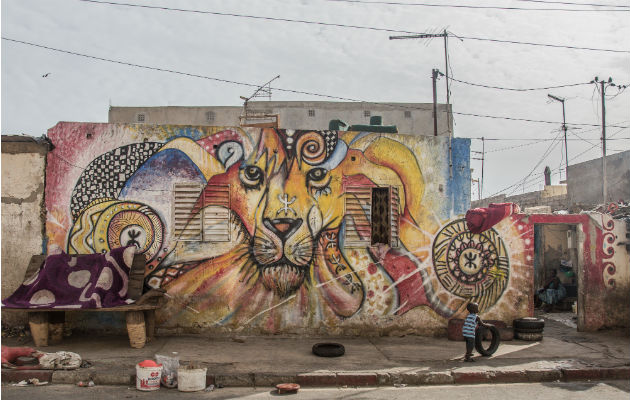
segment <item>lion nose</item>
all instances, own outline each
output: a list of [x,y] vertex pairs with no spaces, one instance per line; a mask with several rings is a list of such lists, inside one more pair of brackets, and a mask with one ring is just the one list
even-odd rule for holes
[[263,223],[268,229],[276,235],[282,240],[284,240],[289,237],[300,227],[302,223],[302,219],[283,218],[275,219],[271,220],[267,218],[263,218]]

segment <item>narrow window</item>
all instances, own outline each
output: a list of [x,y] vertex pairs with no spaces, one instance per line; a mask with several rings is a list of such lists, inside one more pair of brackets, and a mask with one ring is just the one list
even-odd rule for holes
[[371,214],[372,218],[371,231],[371,244],[385,244],[389,245],[391,241],[391,208],[390,191],[389,187],[379,187],[377,188],[372,188],[371,199]]
[[309,109],[308,112],[308,116],[311,117],[315,117],[315,110],[313,109]]
[[345,224],[344,247],[365,247],[370,245],[371,237],[371,187],[367,186],[358,186],[354,187],[345,187],[345,209],[344,218]]
[[411,111],[404,111],[404,118],[411,118]]
[[137,114],[137,119],[136,117],[137,122],[144,123],[146,118],[145,119],[145,114],[141,113],[142,114]]
[[368,110],[364,110],[364,117],[369,117],[371,116],[371,112]]
[[215,113],[212,111],[208,111],[206,114],[206,118],[207,122],[214,122],[215,118]]

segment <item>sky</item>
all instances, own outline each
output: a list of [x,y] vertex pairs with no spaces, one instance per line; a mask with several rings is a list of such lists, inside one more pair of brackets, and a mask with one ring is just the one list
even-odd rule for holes
[[[454,136],[472,138],[472,158],[484,158],[483,197],[498,193],[513,194],[543,189],[545,165],[553,169],[552,184],[565,178],[561,103],[548,99],[549,94],[565,99],[569,165],[601,157],[601,98],[596,84],[585,84],[597,77],[630,86],[630,0],[483,0],[467,2],[428,0],[341,1],[321,0],[114,0],[110,2],[203,11],[207,13],[154,9],[72,0],[1,0],[1,134],[23,134],[39,137],[60,121],[107,122],[108,106],[199,106],[242,105],[240,97],[253,94],[252,87],[92,59],[6,40],[10,39],[111,60],[256,85],[280,75],[273,87],[374,102],[432,102],[431,69],[436,68],[445,73],[443,39],[389,40],[389,36],[403,33],[211,14],[209,12],[320,22],[415,32],[451,32],[448,42],[451,76],[460,81],[504,88],[535,88],[586,83],[581,85],[545,90],[516,91],[486,88],[454,81],[450,85],[455,123]],[[630,149],[630,89],[606,88],[607,155]],[[272,90],[273,101],[330,100],[325,98]],[[526,45],[476,40],[472,37],[512,41],[613,50],[617,52]],[[473,179],[481,178],[481,160],[472,159]],[[438,102],[446,102],[444,77],[438,83]],[[467,5],[510,8],[459,8],[446,5]],[[605,7],[549,3],[555,2],[609,5]],[[479,196],[476,183],[472,185],[473,200]],[[546,10],[520,10],[515,8],[541,8]],[[514,119],[545,121],[553,123],[519,121]]]

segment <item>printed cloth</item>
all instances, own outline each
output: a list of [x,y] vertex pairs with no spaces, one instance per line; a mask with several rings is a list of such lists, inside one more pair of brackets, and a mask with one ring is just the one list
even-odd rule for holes
[[466,318],[462,329],[462,333],[464,337],[467,337],[474,338],[477,325],[477,314],[472,314],[471,312]]
[[135,246],[117,248],[103,254],[75,255],[61,254],[48,256],[42,267],[34,274],[26,279],[14,293],[2,302],[2,307],[13,308],[58,308],[62,309],[103,308],[114,307],[132,303],[134,300],[127,299],[128,279],[135,251]]
[[505,218],[513,214],[521,212],[519,206],[513,203],[491,203],[488,208],[476,208],[467,211],[466,216],[467,227],[470,232],[477,234],[488,230]]

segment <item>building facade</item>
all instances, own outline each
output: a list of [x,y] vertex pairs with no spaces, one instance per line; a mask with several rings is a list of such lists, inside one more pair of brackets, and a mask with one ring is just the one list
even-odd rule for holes
[[[348,125],[368,125],[372,116],[382,116],[383,125],[395,125],[399,132],[415,135],[434,136],[433,105],[428,103],[373,103],[316,101],[312,102],[296,101],[250,101],[248,105],[248,112],[257,114],[278,115],[279,128],[294,129],[328,130],[330,120],[341,120]],[[166,106],[164,107],[110,107],[108,123],[134,123],[163,125],[228,126],[241,126],[240,117],[243,113],[243,106],[208,106],[200,107]],[[446,104],[437,104],[438,136],[448,136],[453,130],[452,118]]]

